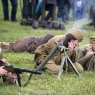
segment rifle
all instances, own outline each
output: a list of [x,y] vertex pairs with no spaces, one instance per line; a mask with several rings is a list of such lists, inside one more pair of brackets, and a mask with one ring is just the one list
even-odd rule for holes
[[[42,73],[36,70],[30,70],[22,68],[18,68],[12,65],[8,65],[4,64],[5,63],[0,60],[0,66],[5,66],[2,68],[9,72],[14,73],[15,73],[17,74],[17,78],[19,86],[21,87],[22,86],[21,83],[21,79],[20,74],[22,74],[24,72],[31,73],[31,76],[33,74],[37,74],[41,75]],[[25,82],[24,86],[26,84]]]

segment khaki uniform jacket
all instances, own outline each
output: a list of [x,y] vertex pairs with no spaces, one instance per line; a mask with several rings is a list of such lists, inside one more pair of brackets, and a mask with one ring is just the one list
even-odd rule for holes
[[90,46],[90,44],[86,44],[88,45],[85,45],[79,48],[78,51],[78,58],[77,62],[80,63],[84,68],[84,66],[90,59],[93,54],[95,54],[95,52],[91,51],[93,52],[87,52],[86,48]]
[[[66,36],[64,35],[59,35],[57,36],[56,36],[52,38],[45,44],[38,47],[35,52],[35,59],[36,63],[40,63],[39,64],[47,57],[45,56],[49,56],[48,55],[56,45],[54,42],[56,41],[57,42],[64,38]],[[53,63],[57,65],[60,65],[61,61],[62,56],[63,58],[64,53],[62,53],[59,51],[54,57],[51,61],[50,59],[51,63],[50,61],[51,65]],[[77,52],[73,52],[69,50],[66,51],[67,54],[70,58],[72,62],[76,62],[76,61],[78,57],[76,53]]]

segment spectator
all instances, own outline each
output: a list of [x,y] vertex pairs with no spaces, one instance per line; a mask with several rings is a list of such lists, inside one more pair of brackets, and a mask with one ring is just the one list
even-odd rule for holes
[[82,0],[82,7],[83,5],[82,12],[82,18],[84,19],[88,19],[89,17],[89,11],[92,0],[88,1],[90,0]]
[[63,21],[64,23],[67,19],[68,21],[68,16],[70,8],[70,1],[68,0],[57,0],[58,11],[57,15],[58,19],[58,21]]
[[82,0],[77,0],[76,4],[77,2],[76,7],[77,11],[76,12],[76,18],[77,20],[82,18]]
[[83,8],[82,3],[83,3],[82,0],[70,0],[71,7],[72,11],[72,19],[74,20],[78,20],[82,18],[82,6]]
[[[12,22],[17,21],[16,16],[17,11],[18,1],[16,0],[10,0],[11,4],[12,4],[11,17],[11,21],[14,21]],[[2,0],[3,7],[4,19],[6,21],[10,20],[9,19],[9,12],[8,8],[9,4],[8,6],[8,0]]]
[[[87,18],[87,17],[89,17],[89,19],[91,19],[91,22],[87,24],[86,24],[87,26],[93,26],[95,28],[95,0],[92,0],[88,2],[88,1],[86,1],[84,0],[85,2],[84,2],[84,5],[86,4],[86,6],[84,6],[84,8],[83,8],[84,10],[83,10],[83,17]],[[89,15],[89,16],[86,15]],[[84,25],[84,26],[86,26]],[[86,2],[86,3],[85,3]],[[90,16],[90,17],[89,16]]]
[[32,0],[23,0],[23,4],[22,15],[22,19],[20,24],[23,25],[27,24],[28,17],[30,19],[32,19]]
[[74,21],[75,17],[75,15],[74,12],[75,14],[74,2],[77,0],[69,0],[70,2],[72,14],[72,18]]
[[[50,18],[52,22],[53,20],[53,6],[55,5],[52,4],[48,4],[46,2],[44,6],[44,4],[39,4],[39,1],[37,5],[39,5],[40,9],[39,10],[37,14],[36,12],[36,17],[34,18],[38,20],[40,17],[41,15],[42,17],[42,9],[44,7],[45,8],[45,12],[48,11],[48,14],[46,15],[44,20],[47,21],[48,21]],[[41,2],[43,3],[42,0]],[[36,7],[36,9],[37,9],[37,8]],[[43,6],[43,7],[42,7],[42,6]]]

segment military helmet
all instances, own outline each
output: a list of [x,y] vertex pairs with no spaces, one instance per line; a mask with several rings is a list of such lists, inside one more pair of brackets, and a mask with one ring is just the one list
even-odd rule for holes
[[71,34],[80,42],[83,40],[84,36],[84,35],[80,29],[76,28],[72,28],[70,31]]
[[3,55],[1,47],[0,50],[0,59],[3,59]]

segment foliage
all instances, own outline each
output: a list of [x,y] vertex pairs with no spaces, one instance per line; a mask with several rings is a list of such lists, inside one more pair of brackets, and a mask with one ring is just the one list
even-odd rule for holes
[[[3,85],[2,80],[1,78],[0,81],[0,91],[1,95],[94,95],[95,91],[95,76],[94,72],[80,72],[81,76],[82,77],[78,77],[74,72],[70,73],[63,72],[63,73],[60,80],[57,79],[57,75],[50,75],[47,73],[42,72],[44,73],[40,76],[33,75],[32,80],[31,80],[29,85],[24,88],[23,87],[8,85],[7,86]],[[34,29],[30,26],[21,26],[20,23],[21,19],[21,15],[20,4],[18,5],[18,9],[17,16],[18,22],[4,21],[3,20],[3,12],[2,5],[0,2],[0,41],[3,42],[14,42],[20,38],[24,36],[44,36],[49,33],[52,33],[57,35],[61,34],[60,35],[67,33],[68,29],[72,28],[73,27],[77,27],[81,28],[85,36],[84,40],[83,41],[80,45],[84,45],[89,43],[89,37],[93,35],[95,35],[95,29],[92,27],[83,27],[83,25],[88,23],[91,20],[87,20],[73,21],[70,20],[65,23],[65,30],[53,30],[38,28],[39,29]],[[26,52],[21,53],[11,52],[4,52],[3,54],[4,58],[6,58],[11,65],[14,65],[18,67],[32,69],[30,70],[34,70],[34,66],[35,64],[33,61],[33,59],[34,55]],[[25,73],[22,78],[22,83],[24,83],[28,78],[29,74]],[[10,5],[9,10],[11,10],[11,6]],[[19,1],[21,0],[17,0]]]

